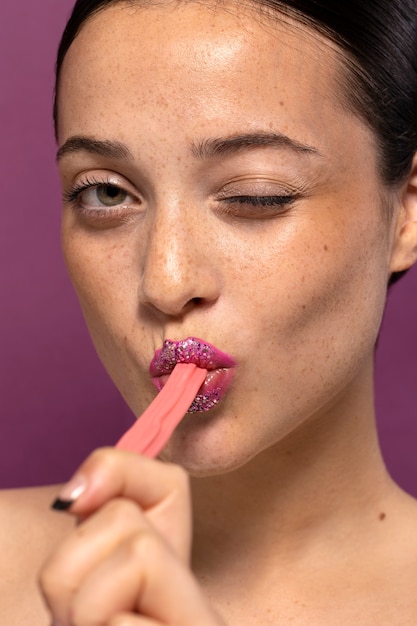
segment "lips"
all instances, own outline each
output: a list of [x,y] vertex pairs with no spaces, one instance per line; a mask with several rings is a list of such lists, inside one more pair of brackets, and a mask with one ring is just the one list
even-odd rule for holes
[[209,343],[194,337],[190,337],[180,341],[165,340],[161,349],[156,351],[155,355],[150,364],[150,372],[153,381],[158,390],[162,389],[170,374],[177,363],[192,363],[209,371],[191,406],[188,413],[203,412],[210,410],[220,401],[230,384],[234,373],[235,362],[232,357],[222,352]]
[[217,369],[234,367],[236,364],[232,357],[220,351],[212,345],[197,338],[191,337],[180,341],[164,340],[162,349],[156,351],[155,355],[150,364],[150,372],[152,377],[161,376],[171,373],[177,363],[193,363],[199,367],[206,369],[210,371]]

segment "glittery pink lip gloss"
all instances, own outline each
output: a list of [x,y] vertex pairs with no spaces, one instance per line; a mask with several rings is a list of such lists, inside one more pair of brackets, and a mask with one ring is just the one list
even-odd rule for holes
[[162,389],[174,367],[178,363],[193,363],[199,367],[208,370],[206,377],[187,413],[204,412],[210,410],[220,401],[231,382],[236,364],[232,357],[222,352],[209,343],[194,337],[190,337],[180,341],[165,340],[162,349],[156,351],[155,355],[150,364],[150,372],[154,383],[158,390]]

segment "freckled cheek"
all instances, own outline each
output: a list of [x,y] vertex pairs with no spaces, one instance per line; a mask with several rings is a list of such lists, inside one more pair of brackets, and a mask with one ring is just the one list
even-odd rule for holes
[[127,286],[130,276],[131,259],[125,247],[113,244],[104,245],[92,238],[64,232],[62,240],[64,257],[72,282],[85,311],[91,310],[102,316],[107,315],[116,306],[118,301],[122,301],[129,292],[135,295],[135,289]]
[[315,238],[299,236],[278,249],[272,249],[268,255],[264,246],[263,253],[242,266],[241,275],[234,283],[241,290],[241,294],[246,300],[241,310],[246,310],[245,317],[249,326],[255,321],[260,333],[264,333],[272,340],[282,342],[284,338],[290,343],[313,326],[331,322],[336,328],[355,308],[362,296],[366,282],[364,275],[366,265],[365,258],[361,258],[354,241],[347,242],[343,248],[335,239],[317,232]]

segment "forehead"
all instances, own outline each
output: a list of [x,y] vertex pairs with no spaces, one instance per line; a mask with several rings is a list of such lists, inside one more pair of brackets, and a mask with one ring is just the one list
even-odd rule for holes
[[123,122],[128,115],[130,124],[158,121],[160,125],[187,121],[192,132],[192,122],[210,124],[272,124],[279,111],[284,112],[283,125],[295,123],[306,140],[319,128],[328,126],[333,116],[338,116],[344,107],[339,83],[343,71],[338,52],[332,44],[309,28],[287,18],[261,16],[258,9],[236,9],[235,5],[209,6],[191,2],[150,5],[145,7],[121,3],[111,6],[90,18],[83,27],[67,53],[62,70],[58,96],[59,136],[80,133],[107,134],[109,122],[123,134]]

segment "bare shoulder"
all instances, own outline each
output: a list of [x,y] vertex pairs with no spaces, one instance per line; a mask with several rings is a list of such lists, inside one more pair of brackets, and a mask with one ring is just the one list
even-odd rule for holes
[[48,621],[36,583],[37,575],[40,566],[47,557],[55,543],[69,531],[74,524],[67,515],[60,515],[50,510],[50,505],[58,490],[56,486],[0,491],[0,550],[2,557],[0,561],[0,613],[3,622],[17,626],[30,624],[34,626],[46,626]]

